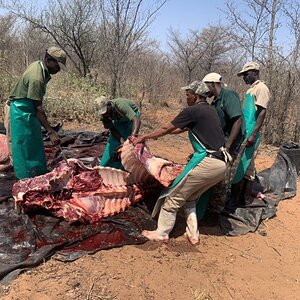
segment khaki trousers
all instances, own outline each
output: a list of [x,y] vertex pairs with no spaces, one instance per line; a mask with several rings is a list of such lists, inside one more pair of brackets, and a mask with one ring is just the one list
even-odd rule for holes
[[225,177],[226,165],[224,161],[214,158],[206,157],[189,173],[183,181],[171,194],[167,196],[162,206],[165,211],[176,213],[187,201],[193,201],[195,207],[196,202],[205,191],[219,182]]

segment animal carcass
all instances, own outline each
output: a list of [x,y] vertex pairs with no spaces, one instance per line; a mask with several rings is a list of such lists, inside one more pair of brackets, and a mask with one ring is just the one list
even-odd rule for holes
[[12,169],[11,161],[9,155],[9,151],[7,143],[7,136],[3,134],[0,134],[0,172],[5,172],[11,169]]
[[61,217],[71,223],[73,222],[94,223],[105,217],[111,216],[123,211],[130,206],[136,203],[142,199],[152,191],[156,194],[160,192],[164,186],[168,186],[182,170],[184,166],[151,155],[143,144],[133,145],[129,140],[124,143],[121,156],[122,163],[126,171],[119,170],[108,167],[101,167],[99,166],[91,168],[86,166],[77,159],[68,159],[69,167],[63,160],[49,173],[29,179],[23,179],[14,184],[12,192],[16,205],[20,206],[26,211],[39,210],[42,208],[47,210],[57,217]]
[[133,184],[130,180],[128,172],[123,171],[106,167],[99,167],[89,168],[76,159],[68,159],[69,166],[63,161],[49,173],[39,176],[33,178],[23,179],[14,184],[12,192],[14,198],[17,205],[21,205],[25,211],[34,210],[43,208],[48,210],[57,217],[62,217],[70,223],[78,221],[85,223],[94,223],[105,217],[111,216],[124,210],[128,207],[136,203],[142,198],[144,191],[142,184]]

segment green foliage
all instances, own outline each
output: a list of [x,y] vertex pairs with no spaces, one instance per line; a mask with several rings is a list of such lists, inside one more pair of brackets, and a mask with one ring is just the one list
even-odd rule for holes
[[80,123],[84,123],[89,124],[98,120],[94,99],[101,95],[106,95],[104,87],[94,82],[90,79],[76,76],[75,74],[61,72],[54,76],[48,84],[47,88],[47,92],[44,103],[44,108],[50,119],[54,119],[61,122],[76,121]]

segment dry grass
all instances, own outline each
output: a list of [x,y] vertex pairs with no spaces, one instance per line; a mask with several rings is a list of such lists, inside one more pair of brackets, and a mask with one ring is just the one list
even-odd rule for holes
[[200,290],[197,289],[197,290],[192,291],[192,296],[194,300],[213,300],[213,299],[206,291]]

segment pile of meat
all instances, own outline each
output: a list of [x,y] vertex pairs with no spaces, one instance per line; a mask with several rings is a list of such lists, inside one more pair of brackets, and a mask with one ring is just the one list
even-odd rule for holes
[[88,167],[77,159],[68,159],[68,165],[65,161],[61,161],[50,173],[32,178],[20,180],[13,185],[13,196],[17,206],[21,206],[26,211],[45,209],[54,215],[63,218],[71,223],[75,222],[94,223],[105,217],[111,216],[123,211],[130,206],[143,199],[146,193],[153,191],[162,190],[164,186],[169,186],[172,182],[183,169],[184,165],[180,165],[151,155],[143,144],[139,144],[134,147],[128,140],[124,144],[121,155],[122,163],[126,171],[119,170],[107,167]]
[[12,167],[11,161],[9,155],[9,150],[8,148],[6,135],[2,134],[0,134],[0,172],[5,172],[13,168]]

